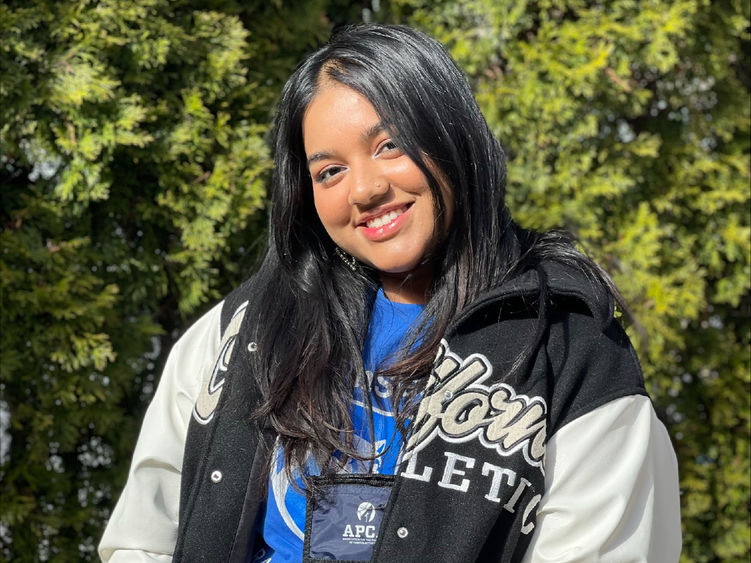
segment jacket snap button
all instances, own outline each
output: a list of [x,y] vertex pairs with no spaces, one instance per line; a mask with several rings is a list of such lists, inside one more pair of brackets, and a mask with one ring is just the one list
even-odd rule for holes
[[452,391],[448,390],[447,389],[444,393],[444,398],[448,400],[452,399],[453,398],[453,394]]
[[407,537],[409,532],[407,528],[405,527],[401,527],[397,529],[397,534],[399,538],[403,539]]
[[247,347],[248,351],[252,353],[256,352],[257,348],[257,343],[253,342],[250,342]]
[[218,483],[222,480],[223,476],[220,470],[214,470],[211,474],[211,479],[214,483]]

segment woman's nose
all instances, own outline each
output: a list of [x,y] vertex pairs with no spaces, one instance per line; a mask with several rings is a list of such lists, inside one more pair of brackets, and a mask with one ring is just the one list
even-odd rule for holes
[[361,174],[355,177],[349,192],[349,205],[367,205],[377,200],[385,194],[388,190],[389,185],[387,180],[378,174]]

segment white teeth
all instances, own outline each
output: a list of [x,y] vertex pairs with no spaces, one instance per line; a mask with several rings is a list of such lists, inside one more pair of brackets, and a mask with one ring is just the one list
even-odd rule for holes
[[386,225],[394,220],[404,212],[404,208],[397,211],[392,211],[390,212],[370,220],[366,222],[366,228],[378,228],[382,227]]

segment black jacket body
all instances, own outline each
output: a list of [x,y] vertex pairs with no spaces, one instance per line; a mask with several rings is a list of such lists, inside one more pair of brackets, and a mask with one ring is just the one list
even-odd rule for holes
[[[522,365],[513,365],[532,342],[538,328],[539,279],[535,271],[528,272],[491,291],[464,310],[445,335],[408,436],[404,461],[394,480],[371,560],[382,562],[514,562],[522,559],[535,526],[535,510],[545,489],[544,454],[546,441],[567,423],[612,400],[631,395],[646,394],[639,364],[630,342],[613,315],[613,300],[603,287],[572,268],[551,262],[543,265],[550,291],[548,321],[542,342]],[[260,401],[260,394],[243,371],[247,354],[257,353],[248,330],[243,330],[244,303],[254,298],[252,278],[226,299],[222,315],[223,347],[213,374],[197,406],[189,427],[182,472],[179,528],[174,561],[247,562],[253,555],[268,484],[265,462],[272,439],[249,414]]]

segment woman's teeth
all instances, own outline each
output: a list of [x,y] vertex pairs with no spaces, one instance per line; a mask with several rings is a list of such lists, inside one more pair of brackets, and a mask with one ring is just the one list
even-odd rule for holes
[[403,213],[405,209],[404,208],[399,210],[390,212],[370,220],[366,222],[366,228],[378,228],[382,227],[386,225],[394,220]]

